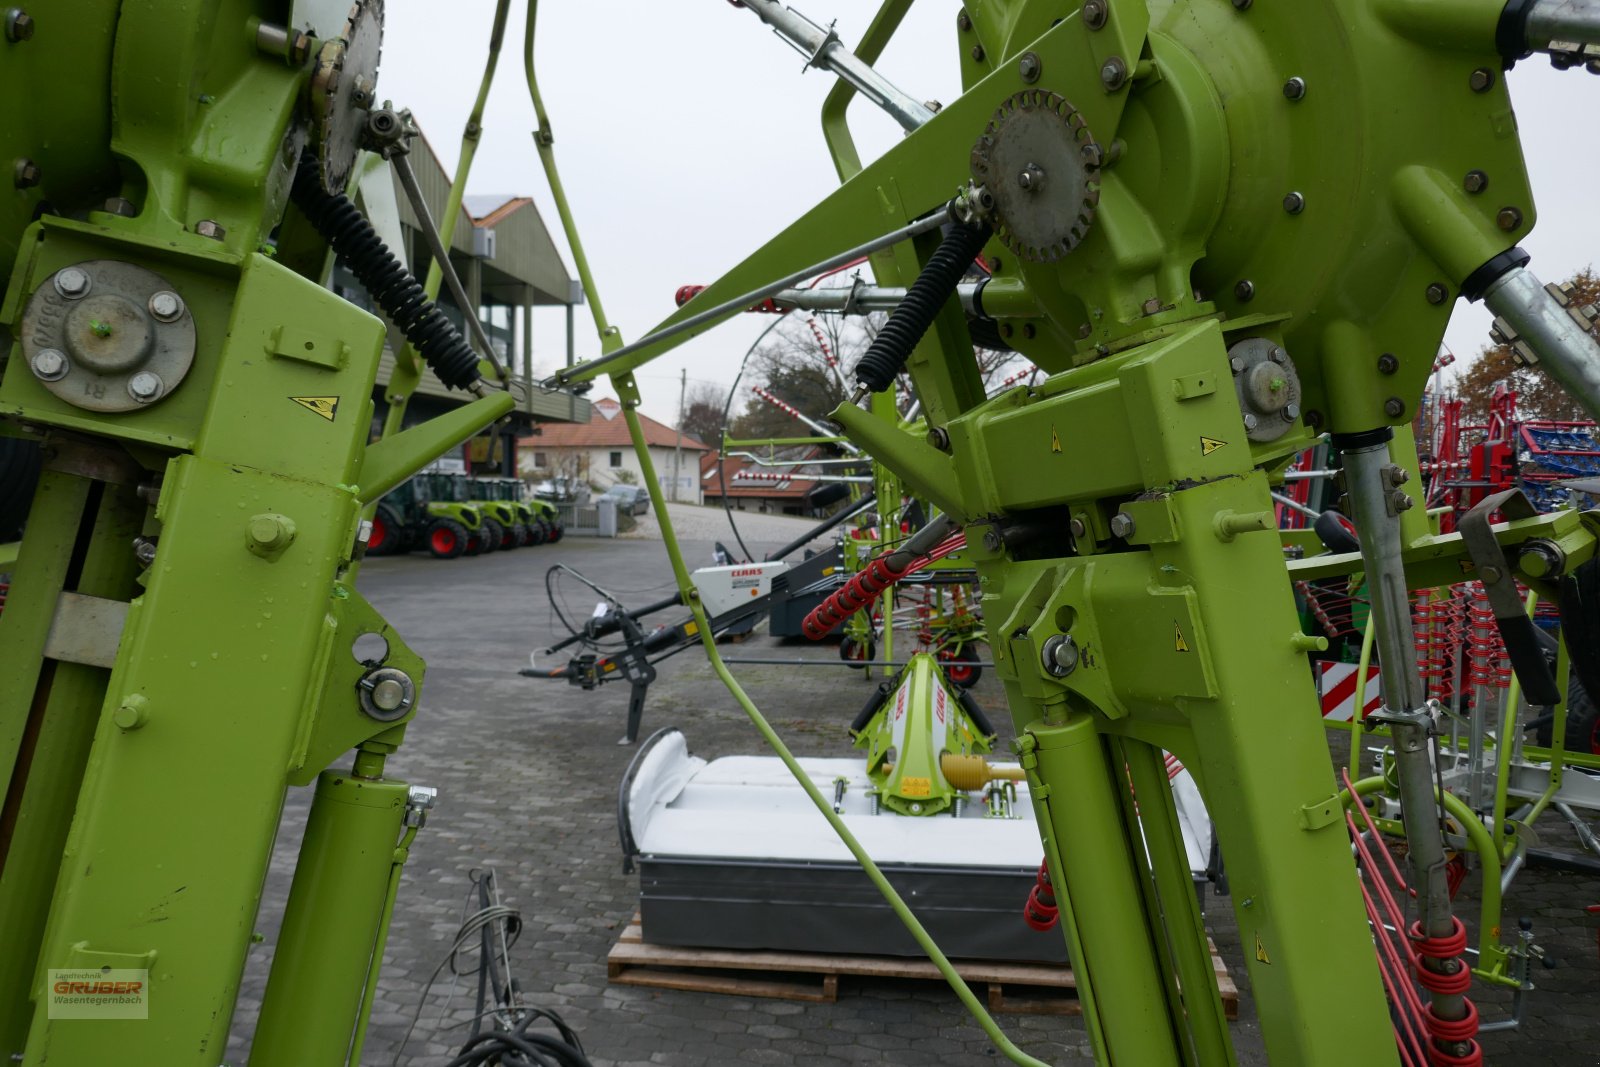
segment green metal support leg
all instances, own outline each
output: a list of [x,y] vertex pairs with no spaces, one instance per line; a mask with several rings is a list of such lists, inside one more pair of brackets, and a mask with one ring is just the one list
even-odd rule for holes
[[251,1056],[252,1067],[300,1067],[311,1064],[344,1065],[356,1030],[366,1021],[359,1018],[366,981],[380,933],[394,853],[409,798],[406,783],[329,770],[320,775],[277,945]]

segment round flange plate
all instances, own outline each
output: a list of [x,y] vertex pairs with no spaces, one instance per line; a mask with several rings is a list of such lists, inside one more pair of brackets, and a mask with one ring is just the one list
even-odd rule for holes
[[22,352],[29,369],[45,388],[67,403],[88,410],[114,413],[142,408],[160,401],[179,385],[191,368],[196,350],[195,324],[186,304],[165,278],[147,268],[115,260],[92,260],[64,267],[45,279],[29,299],[23,315],[21,336]]
[[1064,257],[1083,240],[1091,224],[1100,193],[1096,178],[1102,154],[1077,109],[1057,93],[1032,88],[1012,95],[999,107],[971,152],[971,176],[995,196],[996,236],[1019,257],[1036,262],[1054,262]]
[[1301,384],[1293,362],[1284,348],[1269,338],[1256,337],[1241,340],[1229,348],[1230,365],[1248,437],[1251,441],[1264,442],[1276,440],[1289,431],[1300,416]]

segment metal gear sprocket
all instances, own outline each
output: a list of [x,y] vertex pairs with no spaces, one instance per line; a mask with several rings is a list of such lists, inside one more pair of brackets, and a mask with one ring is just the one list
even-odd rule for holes
[[323,189],[330,194],[343,193],[357,157],[362,129],[375,98],[375,84],[381,53],[384,10],[382,0],[354,0],[342,37],[325,42],[317,54],[311,85],[313,125]]
[[971,151],[971,172],[974,180],[988,189],[995,199],[995,235],[1014,253],[1028,261],[1050,263],[1062,259],[1084,239],[1092,222],[1100,194],[1096,178],[1103,153],[1076,108],[1060,95],[1040,88],[1017,92],[1001,104]]

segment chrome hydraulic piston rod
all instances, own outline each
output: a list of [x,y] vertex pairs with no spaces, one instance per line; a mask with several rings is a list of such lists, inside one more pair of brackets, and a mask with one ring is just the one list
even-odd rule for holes
[[[813,311],[829,311],[852,315],[894,310],[905,298],[907,289],[903,287],[882,287],[868,285],[858,280],[853,286],[815,289],[804,288],[786,289],[774,295],[771,300],[778,308]],[[959,284],[957,294],[965,311],[975,314],[975,298],[981,286],[978,282]]]
[[892,117],[907,132],[917,129],[933,116],[933,110],[894,85],[843,45],[833,27],[820,27],[798,12],[772,0],[746,0],[740,5],[749,9],[806,58],[807,66],[831,71]]
[[1519,266],[1510,269],[1486,287],[1483,300],[1496,315],[1495,331],[1523,360],[1536,363],[1557,380],[1593,417],[1600,418],[1600,348],[1584,310],[1565,304],[1525,267]]
[[1524,34],[1526,47],[1532,51],[1583,57],[1592,72],[1600,73],[1600,0],[1535,0],[1525,15]]
[[[1386,428],[1359,434],[1336,436],[1334,443],[1342,452],[1353,519],[1358,529],[1381,669],[1383,718],[1391,726],[1407,841],[1423,936],[1443,942],[1457,932],[1446,875],[1446,858],[1431,756],[1433,725],[1417,660],[1408,589],[1403,568],[1400,514],[1414,503],[1402,488],[1409,474],[1393,463],[1389,442],[1393,432]],[[1464,1019],[1467,1010],[1462,993],[1432,992],[1432,1010],[1440,1020]],[[1459,959],[1438,962],[1424,955],[1424,966],[1464,967]]]

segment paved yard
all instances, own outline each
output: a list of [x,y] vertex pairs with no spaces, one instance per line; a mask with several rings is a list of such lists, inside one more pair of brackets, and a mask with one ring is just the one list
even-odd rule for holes
[[[445,976],[424,1004],[416,1033],[398,1060],[396,1053],[428,976],[440,962],[461,919],[470,868],[494,865],[507,901],[521,909],[527,925],[511,956],[528,1001],[557,1010],[577,1028],[597,1065],[830,1064],[851,1062],[971,1065],[1002,1062],[943,986],[925,982],[846,979],[836,1004],[819,1005],[608,985],[604,955],[636,907],[637,880],[621,872],[615,825],[616,786],[634,750],[618,746],[628,693],[619,685],[588,694],[561,683],[517,677],[529,651],[562,633],[545,600],[543,572],[558,560],[579,569],[634,604],[661,598],[671,587],[665,552],[657,540],[567,540],[560,544],[444,563],[418,556],[372,560],[362,576],[362,590],[430,663],[421,713],[389,767],[395,776],[441,789],[440,806],[413,849],[394,922],[364,1063],[440,1066],[460,1047],[474,990]],[[1600,1023],[1593,1010],[1599,969],[1593,925],[1581,908],[1600,899],[1598,880],[1535,869],[1513,887],[1509,915],[1530,915],[1558,968],[1540,972],[1525,1033],[1488,1035],[1489,1062],[1500,1065],[1600,1063]],[[846,754],[842,731],[867,683],[853,671],[746,666],[736,669],[758,703],[800,754]],[[689,652],[665,663],[646,709],[644,731],[677,724],[702,757],[760,752],[759,738],[700,656]],[[266,938],[246,974],[230,1062],[241,1066],[263,986],[310,790],[291,795],[259,923]],[[1081,1021],[1056,1017],[1001,1016],[1003,1024],[1025,1050],[1052,1063],[1087,1063],[1089,1056]],[[1242,1064],[1264,1064],[1230,907],[1210,905],[1213,933],[1244,992],[1235,1037]],[[728,540],[715,513],[676,507],[685,516],[686,552],[692,562],[709,561],[712,539]],[[745,538],[758,554],[788,539],[794,521],[753,516]],[[777,642],[755,637],[734,655],[769,654]],[[985,678],[976,695],[999,712],[999,688]],[[795,645],[782,654],[832,656],[832,650]],[[1490,1018],[1506,998],[1484,996]],[[1567,843],[1558,826],[1549,828],[1546,841]]]

